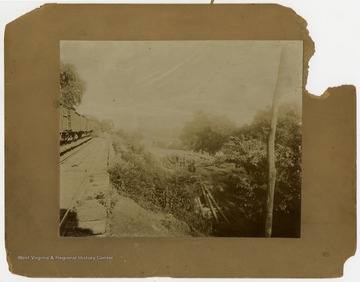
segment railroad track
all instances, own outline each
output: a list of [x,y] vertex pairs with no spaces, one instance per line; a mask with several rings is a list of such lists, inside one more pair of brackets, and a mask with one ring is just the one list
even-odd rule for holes
[[74,155],[78,153],[84,146],[85,144],[88,145],[92,143],[90,141],[94,139],[91,137],[88,138],[81,141],[83,142],[81,142],[77,143],[70,147],[65,149],[64,150],[60,152],[60,164],[61,164],[66,160],[70,158]]
[[[85,169],[84,177],[83,175],[79,186],[74,193],[65,211],[60,215],[60,219],[59,228],[61,236],[65,236],[68,224],[68,220],[71,220],[70,216],[78,204],[81,203],[82,198],[85,193],[87,188],[92,181],[92,179],[94,176],[94,169],[101,154],[103,149],[106,145],[106,143],[102,143],[102,148],[98,148],[96,153],[88,147],[93,141],[89,142],[88,140],[76,146],[76,150],[67,156],[59,162],[62,164],[66,161],[71,161],[73,156],[80,157],[77,155],[79,152],[86,153],[82,156],[71,166],[74,167],[78,167],[86,159],[91,165]],[[83,151],[85,148],[87,151]],[[84,145],[87,141],[88,143]]]

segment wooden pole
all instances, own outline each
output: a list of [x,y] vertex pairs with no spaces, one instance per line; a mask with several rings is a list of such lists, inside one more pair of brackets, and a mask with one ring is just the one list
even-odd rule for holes
[[200,197],[197,197],[195,198],[198,205],[200,209],[202,215],[205,219],[205,214],[203,210],[201,202]]
[[217,222],[219,222],[216,212],[212,204],[206,188],[205,185],[200,182],[199,182],[201,186],[203,195],[206,203],[210,208],[213,214],[216,221]]
[[211,200],[210,199],[209,194],[206,193],[206,195],[208,198],[208,200],[210,207],[211,210],[217,223],[219,222],[219,220],[213,205],[212,204]]
[[210,198],[215,205],[217,209],[223,217],[227,223],[231,223],[230,222],[223,212],[222,212],[221,208],[220,208],[212,195],[208,189],[206,189],[208,192],[208,194]]
[[275,140],[277,124],[278,117],[279,99],[280,92],[281,74],[281,69],[283,61],[283,51],[281,48],[280,53],[280,62],[279,62],[277,79],[274,91],[273,99],[272,104],[272,113],[270,125],[270,129],[268,137],[267,151],[268,167],[268,192],[266,206],[265,232],[265,237],[271,237],[272,233],[273,217],[274,195],[275,191],[276,178],[275,155]]

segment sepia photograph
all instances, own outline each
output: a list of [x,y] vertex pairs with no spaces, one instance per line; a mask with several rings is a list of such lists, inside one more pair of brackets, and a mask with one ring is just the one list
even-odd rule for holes
[[302,102],[303,41],[244,40],[185,41],[60,41],[59,76],[60,103],[59,108],[60,183],[59,200],[60,211],[59,236],[65,237],[261,237],[301,238]]

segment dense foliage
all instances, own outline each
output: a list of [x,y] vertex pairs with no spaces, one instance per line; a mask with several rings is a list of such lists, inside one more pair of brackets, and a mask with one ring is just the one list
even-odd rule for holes
[[206,234],[210,232],[210,222],[202,218],[200,214],[196,209],[194,198],[198,196],[201,191],[192,177],[189,173],[177,171],[175,174],[165,170],[157,160],[148,152],[144,148],[139,142],[137,136],[130,136],[120,132],[121,138],[114,139],[114,147],[118,157],[115,165],[110,171],[111,178],[112,182],[120,192],[124,193],[132,198],[145,208],[151,209],[157,211],[161,211],[173,214],[177,218],[186,222],[194,232],[194,236],[198,231]]
[[206,152],[213,155],[221,149],[223,145],[228,139],[230,133],[235,129],[235,125],[230,119],[225,116],[213,116],[207,115],[202,112],[197,112],[194,116],[192,120],[186,123],[183,129],[183,132],[180,137],[186,147],[197,152]]
[[[194,120],[185,125],[183,139],[189,147],[196,151],[202,151],[211,154],[218,152],[217,157],[195,153],[186,157],[187,161],[196,161],[196,170],[191,173],[183,150],[169,150],[169,154],[155,157],[143,148],[140,135],[130,135],[120,130],[114,142],[114,147],[117,154],[116,164],[110,171],[112,181],[119,192],[131,197],[145,208],[173,214],[177,218],[186,222],[194,232],[199,231],[206,235],[231,237],[235,236],[260,237],[264,235],[266,201],[268,184],[267,142],[271,115],[270,111],[263,111],[258,113],[250,124],[237,128],[226,118],[212,117],[199,113],[194,116]],[[294,106],[282,105],[279,109],[279,113],[275,143],[276,167],[277,171],[275,193],[273,229],[272,237],[300,237],[301,187],[301,110]],[[204,181],[229,221],[221,220],[217,223],[214,219],[202,218],[199,208],[195,205],[194,198],[201,196],[201,190],[197,178]]]
[[[235,133],[223,147],[223,153],[225,154],[217,159],[217,164],[226,163],[234,163],[236,167],[241,168],[238,173],[232,175],[232,176],[221,180],[226,182],[234,198],[235,203],[238,208],[239,216],[246,219],[246,226],[253,226],[264,226],[266,196],[268,176],[267,162],[266,143],[269,130],[270,114],[269,110],[257,114],[252,123],[241,128]],[[301,169],[301,118],[298,112],[294,107],[282,106],[279,111],[279,118],[277,127],[275,149],[277,174],[275,196],[274,211],[273,236],[295,237],[299,236],[300,226]],[[261,236],[263,229],[257,229],[255,235]]]
[[70,107],[74,108],[80,104],[82,100],[83,95],[85,91],[86,87],[85,81],[81,79],[74,65],[70,64],[65,64],[61,62],[60,65],[60,99],[62,103]]

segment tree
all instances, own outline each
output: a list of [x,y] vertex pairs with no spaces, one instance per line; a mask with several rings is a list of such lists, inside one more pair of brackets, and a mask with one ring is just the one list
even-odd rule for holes
[[213,155],[220,150],[225,142],[227,142],[229,135],[234,131],[235,127],[234,123],[226,116],[215,116],[207,115],[202,112],[196,112],[192,120],[186,123],[183,129],[183,133],[181,134],[180,138],[183,142],[185,146],[197,152],[206,152]]
[[85,81],[81,79],[74,65],[70,64],[65,64],[60,61],[60,101],[69,107],[74,108],[78,106],[81,103],[83,95],[86,89],[86,85]]
[[280,86],[281,78],[280,74],[282,69],[283,55],[282,48],[280,51],[280,59],[278,69],[278,74],[273,96],[271,115],[270,128],[268,136],[267,150],[268,170],[268,189],[266,210],[265,233],[265,237],[271,237],[272,232],[273,218],[273,211],[275,188],[276,181],[275,150],[275,139],[278,117],[278,113],[280,90]]
[[[262,236],[264,231],[256,229],[257,226],[263,226],[266,216],[266,205],[268,190],[268,174],[267,141],[270,130],[271,110],[259,112],[254,118],[252,123],[242,127],[234,133],[224,145],[222,151],[225,155],[218,157],[218,162],[234,163],[240,172],[232,175],[227,184],[234,195],[234,201],[242,213],[237,215],[245,219],[247,227],[253,226],[257,231],[250,236]],[[299,236],[300,229],[301,189],[301,109],[295,105],[279,105],[274,154],[275,165],[277,169],[276,180],[276,189],[274,193],[272,233],[274,236],[293,237]]]

